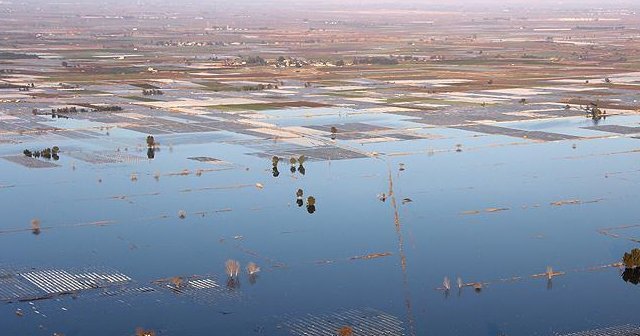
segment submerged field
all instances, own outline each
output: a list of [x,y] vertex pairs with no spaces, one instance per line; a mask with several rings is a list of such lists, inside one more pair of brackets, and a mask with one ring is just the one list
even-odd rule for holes
[[[1,4],[14,12],[1,21],[0,84],[0,198],[4,215],[0,225],[0,327],[4,335],[560,335],[601,328],[637,333],[636,297],[640,274],[624,257],[640,242],[639,194],[634,188],[640,183],[640,75],[637,56],[637,15],[624,11],[569,11],[550,17],[508,13],[458,13],[394,12],[384,24],[374,20],[378,13],[321,11],[304,20],[210,14],[221,26],[193,20],[190,10],[168,17],[134,13],[116,21],[109,14],[80,7],[76,22],[61,13],[39,14],[40,26],[32,28],[28,9]],[[566,18],[598,17],[603,20],[570,21]]]

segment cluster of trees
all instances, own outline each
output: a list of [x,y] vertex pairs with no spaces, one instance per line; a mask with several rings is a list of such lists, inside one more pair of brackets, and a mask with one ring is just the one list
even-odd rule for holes
[[362,64],[368,64],[389,65],[395,65],[399,63],[398,59],[391,57],[375,56],[371,56],[369,57],[354,57],[353,62],[351,62],[355,65]]
[[115,105],[108,105],[106,106],[95,106],[94,110],[92,111],[99,112],[108,112],[119,111],[123,110],[123,108],[119,106]]
[[[54,108],[51,109],[51,115],[55,117],[66,114],[83,113],[89,111],[85,108],[81,108],[79,109],[74,106],[70,106],[72,107]],[[120,111],[124,109],[120,106],[112,105],[108,105],[106,106],[93,106],[92,112],[112,111]],[[38,114],[38,109],[32,109],[33,114]]]
[[[315,204],[316,202],[315,198],[313,196],[309,196],[306,200],[306,205],[307,211],[308,213],[313,214],[316,210]],[[303,195],[304,197],[304,192],[301,188],[296,191],[296,203],[298,207],[302,207],[304,204]]]
[[158,89],[143,89],[143,95],[147,96],[150,95],[163,95],[164,93],[164,92]]
[[292,58],[290,57],[286,58],[283,56],[279,56],[276,60],[275,66],[280,67],[295,67],[299,68],[303,66],[306,62],[298,59],[296,58]]
[[[269,62],[260,56],[238,56],[238,58],[234,60],[225,60],[225,65],[239,65],[262,66],[270,64],[274,65],[277,67],[295,67],[299,68],[309,64],[309,61],[291,57],[280,56],[274,61]],[[364,56],[360,57],[354,57],[352,63],[354,65],[362,64],[363,65],[397,65],[401,60],[408,61],[414,61],[427,60],[424,58],[419,58],[412,56]],[[348,64],[342,59],[338,59],[333,64],[341,67]],[[326,65],[331,62],[321,61],[319,62]]]
[[263,58],[259,56],[243,56],[245,57],[241,57],[242,62],[248,65],[267,65],[267,61]]
[[74,106],[71,107],[57,108],[52,108],[51,111],[52,115],[65,114],[82,112],[86,112],[88,111],[84,108],[78,109]]
[[600,109],[597,105],[597,103],[591,103],[585,107],[581,107],[581,109],[585,111],[587,113],[587,117],[590,118],[595,121],[599,121],[602,119],[606,119],[606,114],[607,116],[606,110],[604,110]]
[[52,159],[56,161],[60,159],[58,154],[60,150],[58,146],[53,146],[52,148],[48,148],[41,150],[37,151],[33,151],[26,149],[23,152],[24,155],[28,157],[40,158],[40,157],[44,158],[48,160]]
[[623,263],[625,267],[622,276],[623,281],[631,283],[637,286],[640,282],[640,249],[634,248],[629,252],[624,254],[623,259]]
[[13,53],[14,52],[0,52],[0,59],[2,60],[6,60],[27,59],[36,59],[40,58],[37,55],[33,54]]
[[625,253],[623,257],[623,264],[624,264],[626,268],[635,268],[640,266],[640,249],[637,248],[633,248],[629,253]]
[[274,89],[278,89],[280,87],[276,84],[259,84],[255,85],[249,85],[243,86],[241,87],[241,91],[257,91]]
[[225,46],[229,43],[218,41],[186,41],[188,42],[181,41],[177,41],[169,40],[167,41],[156,41],[152,42],[157,46],[174,47],[179,47],[202,46]]
[[21,91],[30,91],[30,89],[35,87],[34,83],[30,83],[29,85],[26,85],[18,87],[18,90]]
[[[302,154],[299,158],[291,157],[289,161],[291,166],[289,171],[292,173],[298,172],[302,175],[305,175],[306,170],[303,164],[306,160],[306,157]],[[273,177],[277,177],[281,174],[278,169],[278,165],[281,159],[276,156],[272,156],[272,173]]]

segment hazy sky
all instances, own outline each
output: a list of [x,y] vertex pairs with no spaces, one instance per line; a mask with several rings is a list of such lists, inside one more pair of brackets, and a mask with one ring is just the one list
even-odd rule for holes
[[[266,6],[285,3],[301,5],[313,5],[324,4],[334,6],[379,6],[398,7],[415,6],[419,7],[430,6],[452,6],[461,5],[530,6],[569,5],[574,6],[578,5],[584,7],[597,7],[602,8],[635,5],[640,6],[640,0],[231,0],[190,0],[184,1],[162,0],[139,0],[143,2],[158,4],[163,2],[172,4],[188,2],[190,3],[213,4],[230,4],[230,3],[261,6]],[[56,3],[116,3],[137,2],[137,0],[60,0],[56,1],[46,0],[0,0],[0,3]]]

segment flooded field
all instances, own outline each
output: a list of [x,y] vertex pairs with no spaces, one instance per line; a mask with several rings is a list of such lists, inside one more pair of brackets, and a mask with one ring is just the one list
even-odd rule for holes
[[[314,45],[292,44],[272,19],[241,19],[204,37],[198,34],[212,27],[189,26],[191,12],[155,21],[134,11],[123,27],[136,33],[122,35],[122,22],[114,25],[108,15],[78,20],[76,33],[54,28],[69,18],[59,13],[43,17],[38,46],[30,46],[32,27],[14,24],[5,13],[0,25],[5,28],[0,75],[0,199],[4,216],[0,224],[0,335],[395,335],[634,335],[640,323],[636,312],[640,278],[640,218],[636,207],[640,202],[640,113],[638,109],[637,31],[610,21],[637,24],[637,15],[622,10],[609,12],[562,12],[552,19],[501,14],[522,28],[513,40],[496,38],[512,31],[499,20],[478,28],[490,13],[456,14],[471,26],[453,28],[452,19],[437,18],[436,25],[449,28],[450,40],[439,34],[426,44],[417,13],[392,14],[389,25],[358,26],[373,14],[358,12],[350,22],[342,12],[318,12],[309,24],[317,26],[334,16],[346,26],[336,29],[336,49],[346,54],[318,64],[323,47],[332,48],[325,31],[318,31]],[[589,37],[575,30],[578,14],[609,19],[595,22]],[[27,8],[1,4],[21,20],[27,21]],[[392,61],[357,60],[375,51],[389,56]],[[176,25],[156,36],[151,28],[171,19]],[[184,47],[189,38],[208,39],[209,44]],[[287,29],[307,31],[301,20],[292,20]],[[98,29],[105,29],[100,48],[88,36],[96,36]],[[268,55],[264,63],[238,55]],[[438,57],[407,58],[403,54]],[[363,51],[353,57],[350,47]],[[613,54],[627,58],[613,62]]]

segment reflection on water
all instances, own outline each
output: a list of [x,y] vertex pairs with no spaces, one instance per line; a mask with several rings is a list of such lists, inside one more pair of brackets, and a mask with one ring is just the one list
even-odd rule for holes
[[640,284],[640,268],[625,268],[622,274],[622,279],[626,282],[636,285]]
[[277,156],[273,156],[272,159],[272,173],[273,177],[277,177],[281,174],[280,173],[278,169],[278,164],[280,160]]

